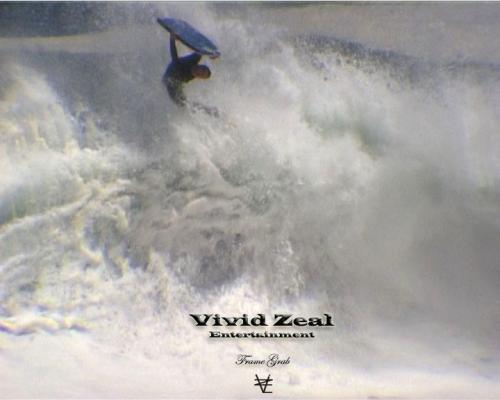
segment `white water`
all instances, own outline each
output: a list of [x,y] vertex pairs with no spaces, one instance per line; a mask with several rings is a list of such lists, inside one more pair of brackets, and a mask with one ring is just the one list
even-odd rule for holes
[[[226,117],[219,121],[204,115],[174,112],[159,81],[166,62],[166,33],[154,25],[72,38],[4,39],[0,82],[0,397],[260,397],[253,374],[270,372],[275,380],[274,394],[281,397],[496,397],[500,395],[499,330],[500,142],[498,138],[500,94],[499,71],[476,49],[474,59],[436,60],[432,40],[412,48],[411,42],[386,45],[399,53],[366,52],[366,47],[345,47],[347,37],[317,21],[335,17],[341,9],[330,6],[309,6],[302,10],[302,25],[291,23],[298,10],[281,8],[265,12],[266,19],[256,33],[252,21],[264,17],[262,9],[248,5],[233,12],[208,6],[172,4],[152,7],[160,14],[182,16],[211,35],[220,46],[223,58],[210,64],[214,78],[185,88],[190,98],[218,107]],[[208,331],[194,328],[188,313],[269,314],[282,311],[310,316],[333,312],[336,328],[317,331],[318,339],[307,341],[207,340]],[[235,366],[237,353],[265,356],[273,351],[292,358],[292,365],[269,370]],[[384,36],[380,35],[367,44],[384,50]],[[363,34],[352,33],[352,40],[363,40]],[[440,33],[447,39],[447,24]]]

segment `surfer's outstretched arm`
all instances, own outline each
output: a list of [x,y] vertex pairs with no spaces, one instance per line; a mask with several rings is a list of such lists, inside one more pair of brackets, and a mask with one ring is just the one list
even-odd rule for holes
[[175,41],[175,37],[172,33],[170,36],[170,50],[172,61],[176,61],[178,60],[178,56]]

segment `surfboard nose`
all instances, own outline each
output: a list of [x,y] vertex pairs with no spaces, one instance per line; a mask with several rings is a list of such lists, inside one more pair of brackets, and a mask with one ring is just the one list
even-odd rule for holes
[[200,54],[208,56],[211,58],[218,58],[221,54],[214,43],[202,33],[185,21],[167,17],[165,18],[157,18],[157,22],[164,28],[172,34],[175,34],[176,38],[189,48]]

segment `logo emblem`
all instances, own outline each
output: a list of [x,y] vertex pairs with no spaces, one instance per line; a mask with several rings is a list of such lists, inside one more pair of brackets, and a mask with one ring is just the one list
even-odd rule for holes
[[271,391],[267,391],[268,386],[272,386],[272,384],[270,382],[274,380],[272,379],[269,374],[268,377],[264,379],[259,378],[258,375],[254,375],[256,376],[255,381],[258,382],[253,385],[255,386],[259,386],[261,390],[262,393],[272,393]]

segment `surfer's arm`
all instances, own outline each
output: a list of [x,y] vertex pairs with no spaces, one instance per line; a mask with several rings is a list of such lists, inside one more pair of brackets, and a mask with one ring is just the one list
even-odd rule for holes
[[188,64],[193,65],[197,65],[200,61],[202,57],[201,55],[195,52],[181,58],[182,62]]
[[170,49],[171,57],[173,61],[177,61],[178,60],[178,56],[175,41],[175,37],[176,36],[172,35],[170,37]]

